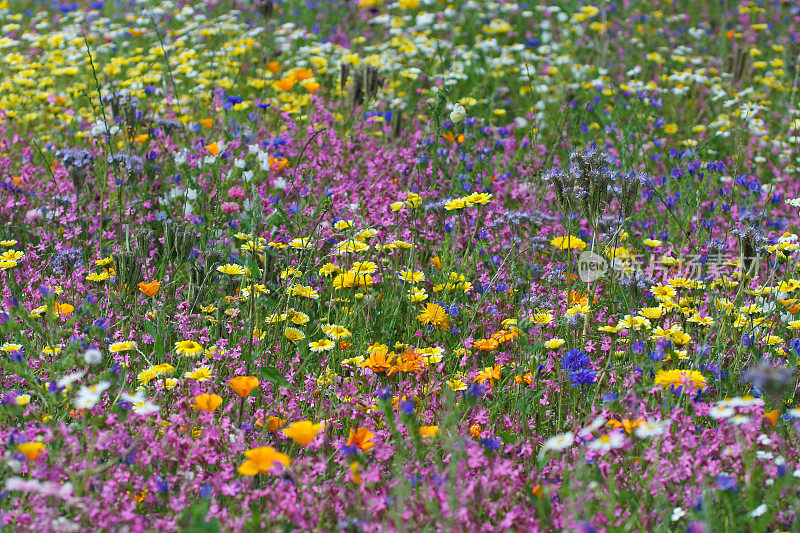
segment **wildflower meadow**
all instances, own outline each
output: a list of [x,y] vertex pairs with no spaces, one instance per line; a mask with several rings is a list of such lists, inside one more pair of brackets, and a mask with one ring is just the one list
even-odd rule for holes
[[0,0],[0,531],[266,531],[372,532],[381,531],[800,532],[800,239],[800,3],[790,0],[675,1],[671,0],[206,0]]

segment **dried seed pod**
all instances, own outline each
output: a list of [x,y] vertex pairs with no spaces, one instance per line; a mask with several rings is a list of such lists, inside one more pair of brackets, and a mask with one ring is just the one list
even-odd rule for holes
[[139,283],[143,282],[142,268],[143,262],[132,251],[123,251],[113,255],[113,262],[117,277],[117,285],[120,290],[133,291],[137,289]]
[[349,65],[345,63],[340,63],[340,77],[339,81],[341,90],[345,89],[347,81],[349,77]]
[[567,194],[567,189],[571,187],[571,183],[568,182],[568,177],[564,172],[559,169],[551,169],[543,174],[542,178],[543,182],[552,184],[556,194],[556,200],[563,211],[572,211],[574,206],[571,198]]
[[177,223],[170,221],[165,221],[163,226],[164,228],[164,251],[176,264],[181,265],[188,259],[191,254],[197,239],[196,233],[191,225],[182,223]]
[[612,162],[610,154],[593,148],[588,148],[578,152],[573,152],[570,156],[570,173],[577,184],[582,195],[580,206],[582,212],[587,220],[596,222],[608,206],[608,190],[612,181]]
[[172,221],[168,220],[163,222],[163,246],[164,254],[169,258],[174,260],[173,251],[175,248],[175,228],[176,224]]
[[353,78],[353,82],[351,86],[350,98],[350,102],[352,106],[359,106],[363,103],[364,97],[364,79],[363,75],[358,75],[360,72]]
[[189,269],[189,274],[190,282],[188,287],[187,300],[192,306],[195,302],[200,301],[205,291],[205,283],[206,273],[204,268],[198,264],[192,264]]
[[192,252],[197,239],[197,235],[192,226],[187,224],[182,224],[178,233],[176,233],[176,248],[175,252],[178,264],[182,264],[188,260]]
[[386,79],[381,76],[376,68],[372,66],[367,66],[363,69],[365,81],[365,89],[367,97],[371,98],[376,96],[378,91],[384,83]]
[[274,6],[272,0],[256,0],[255,5],[258,12],[265,18],[269,19],[272,15],[274,10]]
[[402,115],[399,111],[395,111],[392,116],[392,138],[397,138],[400,136],[402,123]]
[[79,197],[82,192],[86,177],[85,169],[81,169],[74,167],[69,167],[68,172],[72,182],[74,190]]
[[264,262],[261,273],[262,284],[266,286],[271,286],[277,282],[279,270],[277,265],[280,258],[279,256],[269,252],[270,251],[265,251],[264,256]]
[[79,224],[81,228],[82,235],[85,237],[88,236],[89,228],[90,227],[89,218],[84,216],[80,216],[78,219]]
[[635,207],[635,203],[639,196],[640,187],[648,180],[642,175],[632,172],[621,179],[622,183],[618,198],[623,214],[626,218],[632,215]]
[[79,197],[83,190],[88,177],[90,176],[93,170],[93,164],[95,159],[95,155],[86,149],[65,148],[57,150],[55,155],[57,159],[63,163],[67,170],[76,193]]
[[756,210],[750,210],[744,209],[740,212],[739,221],[739,226],[731,232],[738,238],[740,249],[740,257],[745,273],[752,275],[758,267],[760,263],[760,257],[764,247],[768,241],[767,235],[763,228],[764,215]]
[[370,96],[374,95],[377,91],[377,71],[373,68],[368,66],[368,67],[364,69],[364,82],[366,94]]
[[794,367],[790,366],[785,366],[778,361],[774,361],[765,356],[758,365],[750,368],[744,372],[741,378],[742,382],[750,383],[763,394],[771,398],[773,402],[778,403],[782,401],[787,395],[794,391]]
[[585,150],[573,152],[569,158],[569,164],[566,170],[552,169],[543,176],[543,180],[553,184],[560,207],[566,212],[579,212],[595,226],[610,202],[609,194],[613,177],[613,161],[608,153],[591,148]]
[[206,251],[201,254],[201,256],[204,262],[205,266],[208,270],[212,270],[216,266],[223,263],[225,260],[226,256],[224,252],[218,249],[211,249],[213,250]]
[[138,256],[144,260],[149,256],[152,243],[156,236],[154,231],[148,228],[140,228],[134,232],[132,237],[137,249]]
[[225,276],[221,281],[219,285],[221,294],[223,296],[231,296],[235,295],[240,286],[240,281],[233,276]]
[[222,264],[225,258],[224,254],[218,250],[214,249],[201,253],[196,261],[189,264],[189,274],[190,280],[187,300],[190,304],[194,305],[205,297],[209,288],[213,283],[213,279],[215,275],[215,269],[217,265]]

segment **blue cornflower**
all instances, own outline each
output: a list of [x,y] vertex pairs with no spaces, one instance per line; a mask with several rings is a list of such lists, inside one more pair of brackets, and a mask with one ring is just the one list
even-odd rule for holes
[[502,439],[499,437],[487,437],[480,440],[481,445],[488,450],[495,451],[499,449],[502,445]]
[[467,389],[466,394],[471,397],[477,397],[482,396],[485,391],[485,388],[483,384],[479,382],[472,382]]
[[391,396],[391,386],[388,386],[384,389],[378,389],[378,395],[379,399],[383,401],[387,401]]
[[569,373],[569,378],[572,383],[573,387],[578,387],[584,385],[588,385],[594,383],[596,378],[596,374],[594,371],[584,368]]
[[738,492],[739,488],[737,482],[731,477],[727,475],[723,474],[716,475],[715,481],[716,487],[720,490],[727,491]]
[[168,483],[165,479],[160,476],[154,476],[154,482],[156,490],[162,493],[167,493],[169,489]]
[[567,350],[561,358],[561,364],[564,369],[572,371],[585,368],[592,362],[588,354],[578,349]]
[[752,345],[754,340],[752,335],[744,334],[742,338],[742,346],[746,348]]
[[401,400],[399,403],[400,408],[403,413],[407,415],[413,415],[415,410],[415,405],[413,401],[409,400]]
[[359,450],[359,448],[354,444],[349,446],[345,445],[340,448],[340,450],[344,456],[357,454]]
[[618,400],[619,400],[619,394],[615,392],[606,392],[603,396],[603,401],[606,403],[612,403]]
[[800,356],[800,339],[792,339],[790,342],[790,346],[797,355]]

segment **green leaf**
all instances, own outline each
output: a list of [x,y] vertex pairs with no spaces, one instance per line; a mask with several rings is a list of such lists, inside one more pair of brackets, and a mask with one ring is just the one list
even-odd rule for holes
[[197,533],[217,533],[221,531],[221,527],[219,522],[215,517],[208,521],[206,519],[208,512],[209,504],[206,502],[198,502],[191,507],[185,510],[182,519],[182,530],[186,532]]
[[540,342],[541,343],[537,343],[531,347],[531,349],[527,351],[532,355],[536,353],[541,350],[544,346],[544,343]]
[[145,326],[148,334],[154,339],[154,352],[158,360],[162,359],[165,353],[166,349],[164,343],[164,338],[161,334],[156,324],[149,320],[145,322]]
[[512,444],[518,441],[519,437],[510,432],[499,431],[495,434],[501,438],[504,444]]
[[279,386],[288,387],[290,384],[279,370],[273,367],[267,366],[261,368],[260,379],[267,382],[272,383]]

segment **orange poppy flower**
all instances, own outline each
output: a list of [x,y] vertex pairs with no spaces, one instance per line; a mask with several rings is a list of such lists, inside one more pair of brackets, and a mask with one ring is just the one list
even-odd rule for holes
[[351,427],[346,446],[354,445],[363,451],[370,451],[374,446],[374,442],[371,442],[375,434],[366,428],[361,427],[356,430]]
[[308,82],[304,84],[303,85],[303,86],[309,94],[315,94],[318,90],[320,88],[320,84],[316,82]]
[[462,144],[465,140],[464,134],[460,134],[456,136],[451,132],[446,132],[448,133],[442,134],[442,137],[450,143],[452,144],[457,142]]
[[[583,305],[587,305],[588,301],[588,294],[583,292],[577,291],[570,291],[568,298],[568,303],[571,305],[577,305],[575,304]],[[593,299],[593,305],[598,303],[596,295]]]
[[568,297],[568,301],[570,305],[578,304],[582,305],[586,305],[588,301],[588,296],[584,293],[576,291],[570,291]]
[[144,293],[147,297],[151,297],[159,291],[160,287],[160,283],[154,280],[154,281],[148,283],[142,282],[138,283],[138,287],[142,293]]
[[44,443],[40,442],[28,442],[16,446],[17,450],[25,456],[28,460],[32,461],[36,460],[45,449]]
[[193,398],[195,403],[191,406],[196,409],[211,412],[215,411],[222,403],[222,399],[219,395],[213,394],[203,394]]
[[305,447],[313,440],[324,427],[323,423],[314,424],[313,422],[307,420],[303,421],[297,422],[283,430],[284,435],[285,435],[301,446]]
[[247,459],[238,469],[239,473],[245,476],[253,476],[259,473],[269,473],[276,463],[279,463],[286,467],[290,465],[290,458],[286,455],[276,451],[273,447],[267,446],[253,449],[244,452]]
[[533,382],[533,378],[532,374],[528,373],[525,374],[521,376],[519,375],[515,376],[515,383],[519,384],[523,384],[527,386],[531,385]]
[[313,70],[303,67],[293,70],[291,75],[294,79],[298,81],[302,81],[313,77]]
[[288,160],[285,158],[280,159],[268,157],[268,163],[270,167],[274,172],[280,170],[288,165]]
[[267,63],[267,68],[274,74],[276,74],[280,69],[280,65],[277,61],[272,61]]
[[130,491],[126,491],[127,495],[128,495],[135,501],[139,503],[143,501],[148,494],[150,490],[146,489],[145,489],[138,493],[131,493]]
[[63,315],[66,316],[72,313],[76,309],[72,305],[67,303],[63,304],[56,302],[54,306],[54,311]]
[[422,437],[425,442],[429,442],[438,432],[438,426],[422,426],[419,430]]
[[274,87],[280,91],[285,92],[289,91],[295,86],[296,81],[293,77],[288,77],[274,82]]
[[245,398],[259,385],[259,381],[256,377],[250,376],[240,376],[233,378],[229,381],[229,385],[240,397]]
[[205,146],[205,149],[212,155],[216,157],[219,153],[219,143],[215,142]]
[[[267,419],[268,424],[267,425],[267,430],[271,432],[275,432],[279,429],[286,423],[286,419],[281,418],[273,416],[268,416]],[[261,421],[257,421],[256,423],[261,426],[264,427],[265,424]]]
[[764,414],[763,417],[766,422],[769,426],[775,426],[777,422],[779,414],[779,410],[773,410]]
[[213,120],[210,118],[205,118],[207,119],[203,119],[199,120],[199,124],[204,127],[207,128],[211,128],[213,124]]
[[613,419],[608,421],[608,426],[615,428],[623,428],[627,434],[631,434],[633,430],[638,428],[644,421],[644,420],[635,419],[631,420],[626,418],[619,421]]

